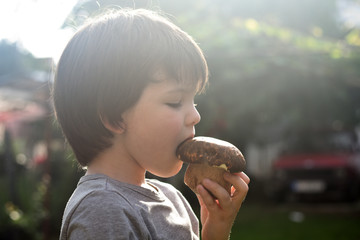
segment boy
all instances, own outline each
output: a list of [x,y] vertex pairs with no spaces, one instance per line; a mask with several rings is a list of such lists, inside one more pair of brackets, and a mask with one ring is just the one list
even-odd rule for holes
[[[194,126],[201,120],[194,104],[194,96],[203,89],[207,82],[208,74],[207,65],[202,53],[192,38],[169,21],[153,12],[145,10],[122,10],[115,13],[106,15],[86,25],[75,34],[66,47],[58,64],[53,94],[55,111],[60,125],[80,164],[87,169],[67,205],[64,213],[60,239],[199,239],[199,223],[185,198],[173,186],[155,180],[145,179],[146,170],[160,177],[170,177],[178,173],[183,164],[175,155],[177,146],[187,139],[195,136]],[[233,222],[248,190],[249,178],[243,173],[224,175],[225,179],[234,185],[231,197],[221,186],[209,180],[204,181],[198,187],[201,210],[202,239],[228,239]]]

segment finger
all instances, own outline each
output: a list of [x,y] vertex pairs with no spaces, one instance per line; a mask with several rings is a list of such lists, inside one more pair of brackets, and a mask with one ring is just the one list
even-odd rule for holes
[[243,172],[240,172],[239,174],[242,179],[248,184],[250,183],[250,178],[247,176],[248,175]]
[[240,179],[247,185],[250,183],[250,179],[244,172],[234,173],[225,172],[224,175],[224,179],[233,185],[236,185],[238,183]]
[[[204,206],[204,202],[200,194],[196,194],[197,197],[200,205],[201,207]],[[199,190],[198,191],[199,193]]]
[[216,182],[208,179],[204,179],[202,182],[202,183],[206,190],[208,190],[210,194],[212,194],[217,201],[217,203],[219,203],[222,208],[225,208],[231,205],[231,199],[230,195],[227,190],[220,185]]
[[240,174],[235,174],[225,173],[224,175],[224,179],[232,184],[235,189],[235,192],[233,188],[232,190],[232,194],[233,200],[237,200],[236,199],[242,202],[244,199],[248,191],[249,187],[248,188],[248,183],[250,179],[245,175]]
[[198,184],[197,189],[199,196],[198,198],[201,206],[205,205],[208,210],[213,209],[217,207],[217,204],[215,200],[211,194],[206,190],[204,186]]
[[202,198],[199,194],[196,194],[197,197],[201,208],[200,217],[201,222],[204,223],[205,223],[206,220],[208,216],[208,211],[207,207],[204,202]]
[[240,176],[248,185],[250,182],[250,178],[243,172],[239,172],[237,173],[233,173],[233,175],[235,175]]

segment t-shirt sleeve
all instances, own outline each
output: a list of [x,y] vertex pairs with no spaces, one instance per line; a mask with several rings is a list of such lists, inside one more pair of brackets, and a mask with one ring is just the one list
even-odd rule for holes
[[149,239],[149,236],[143,224],[143,222],[139,215],[128,202],[117,193],[109,191],[95,191],[84,198],[72,214],[67,233],[68,239],[107,239],[111,240],[132,239]]

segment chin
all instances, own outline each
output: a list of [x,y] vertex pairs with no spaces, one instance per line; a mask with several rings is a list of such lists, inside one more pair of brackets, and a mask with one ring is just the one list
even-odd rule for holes
[[183,163],[182,161],[178,161],[177,164],[172,166],[165,170],[160,172],[161,171],[155,172],[155,171],[151,173],[159,177],[164,178],[169,178],[174,176],[179,173],[182,168]]

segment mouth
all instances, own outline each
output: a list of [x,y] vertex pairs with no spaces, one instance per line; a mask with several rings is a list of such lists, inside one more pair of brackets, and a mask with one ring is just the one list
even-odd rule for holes
[[180,146],[181,146],[186,142],[189,140],[190,140],[195,137],[193,135],[187,138],[179,144],[176,150],[176,154],[177,158],[181,160],[179,156],[178,149],[179,151]]

